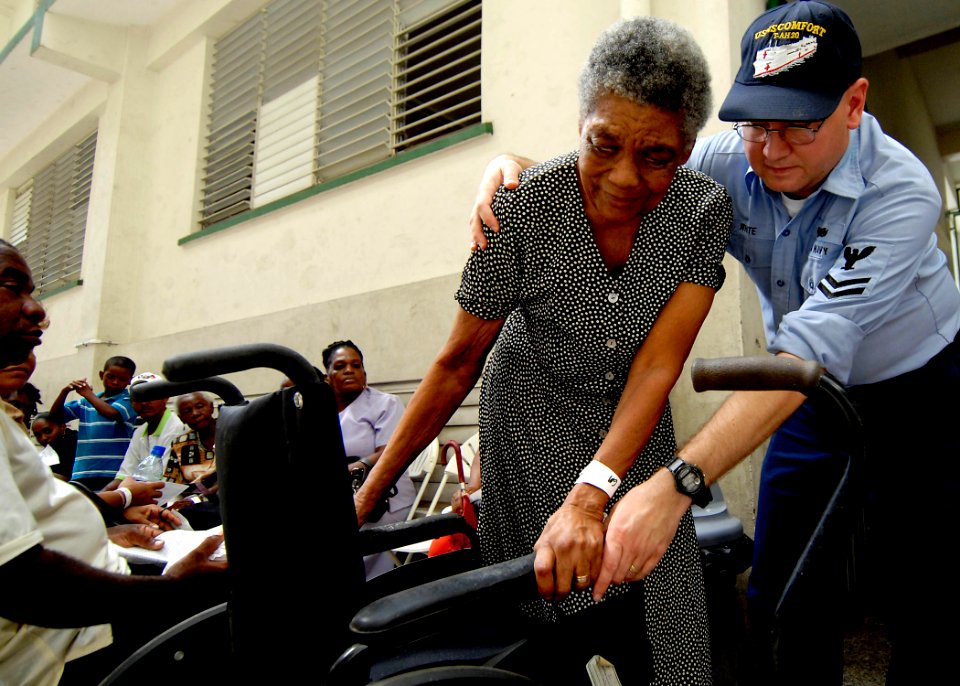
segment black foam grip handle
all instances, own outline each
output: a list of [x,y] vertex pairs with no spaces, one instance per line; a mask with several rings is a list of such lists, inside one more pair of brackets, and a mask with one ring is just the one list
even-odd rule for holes
[[503,597],[519,597],[535,593],[536,584],[533,567],[534,553],[525,556],[432,581],[376,600],[359,611],[354,617],[350,626],[355,633],[362,634],[386,631],[460,603],[470,603],[472,608],[478,602],[477,594],[482,592],[493,593]]
[[301,386],[320,382],[320,378],[314,366],[294,350],[276,344],[258,343],[198,351],[177,355],[166,360],[163,366],[163,375],[171,381],[184,381],[264,367],[276,370],[284,374],[296,385]]
[[817,362],[776,356],[756,356],[707,359],[698,358],[694,361],[691,371],[694,389],[698,392],[710,390],[792,390],[808,393],[818,389],[824,371]]
[[130,387],[130,396],[132,401],[140,402],[161,399],[198,391],[208,391],[217,395],[228,405],[235,405],[242,404],[245,400],[244,396],[236,386],[222,377],[215,376],[185,381],[174,382],[160,380],[137,384]]

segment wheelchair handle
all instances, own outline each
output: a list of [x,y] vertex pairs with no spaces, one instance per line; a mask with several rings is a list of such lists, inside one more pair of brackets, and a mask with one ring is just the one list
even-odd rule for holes
[[844,387],[816,362],[785,357],[754,357],[703,359],[695,359],[691,371],[694,389],[698,392],[709,390],[789,390],[801,392],[810,397],[820,397],[831,403],[845,423],[844,438],[849,451],[843,472],[819,520],[783,589],[774,611],[775,620],[777,624],[795,601],[796,588],[810,566],[810,559],[816,554],[827,529],[831,526],[836,513],[847,507],[853,475],[859,471],[865,459],[862,422]]
[[258,343],[198,351],[179,355],[166,359],[162,371],[164,376],[171,381],[181,382],[211,376],[238,372],[261,367],[277,370],[286,376],[296,385],[302,387],[320,383],[320,376],[312,364],[298,353],[289,348],[275,344]]
[[160,380],[137,384],[129,388],[131,401],[140,402],[161,399],[198,391],[208,391],[214,393],[228,405],[238,405],[245,402],[245,397],[235,385],[221,377],[217,376],[191,380],[175,382]]
[[698,392],[709,390],[793,390],[802,392],[808,395],[819,388],[821,380],[825,373],[817,362],[776,356],[758,356],[756,357],[734,357],[710,359],[699,358],[694,361],[691,371],[694,390]]

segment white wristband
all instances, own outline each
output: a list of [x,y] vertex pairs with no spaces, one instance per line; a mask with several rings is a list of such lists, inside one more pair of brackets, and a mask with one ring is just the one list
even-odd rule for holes
[[593,486],[605,492],[611,498],[621,483],[620,477],[610,468],[598,460],[592,460],[581,472],[576,483],[585,483]]
[[124,501],[123,506],[123,510],[131,506],[132,500],[132,493],[130,489],[125,487],[119,487],[116,489],[123,497]]

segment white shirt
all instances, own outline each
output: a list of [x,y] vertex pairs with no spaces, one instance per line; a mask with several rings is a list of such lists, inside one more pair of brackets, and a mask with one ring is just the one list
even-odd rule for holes
[[142,460],[149,455],[154,445],[161,445],[165,448],[164,457],[164,471],[170,455],[170,448],[174,440],[180,435],[188,431],[188,427],[173,413],[167,408],[155,432],[151,434],[147,434],[147,424],[140,425],[134,432],[120,468],[117,473],[116,478],[121,480],[133,474]]
[[[0,565],[5,564],[37,545],[78,559],[95,567],[118,573],[130,573],[126,563],[108,540],[103,520],[95,506],[75,487],[54,477],[49,469],[37,457],[37,452],[22,429],[4,413],[0,413],[0,553]],[[110,627],[106,625],[76,629],[51,629],[19,624],[0,617],[0,684],[37,685],[52,685],[58,684],[65,661],[81,657],[109,645],[112,640]],[[3,593],[15,593],[17,589],[4,589]]]

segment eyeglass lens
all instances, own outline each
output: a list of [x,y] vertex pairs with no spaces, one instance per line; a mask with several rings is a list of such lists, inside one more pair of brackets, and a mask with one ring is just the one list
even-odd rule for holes
[[779,129],[769,129],[757,125],[743,124],[738,124],[736,128],[741,138],[749,142],[761,143],[766,141],[769,135],[778,134],[788,143],[794,145],[805,145],[813,142],[819,129],[807,127],[790,126]]

